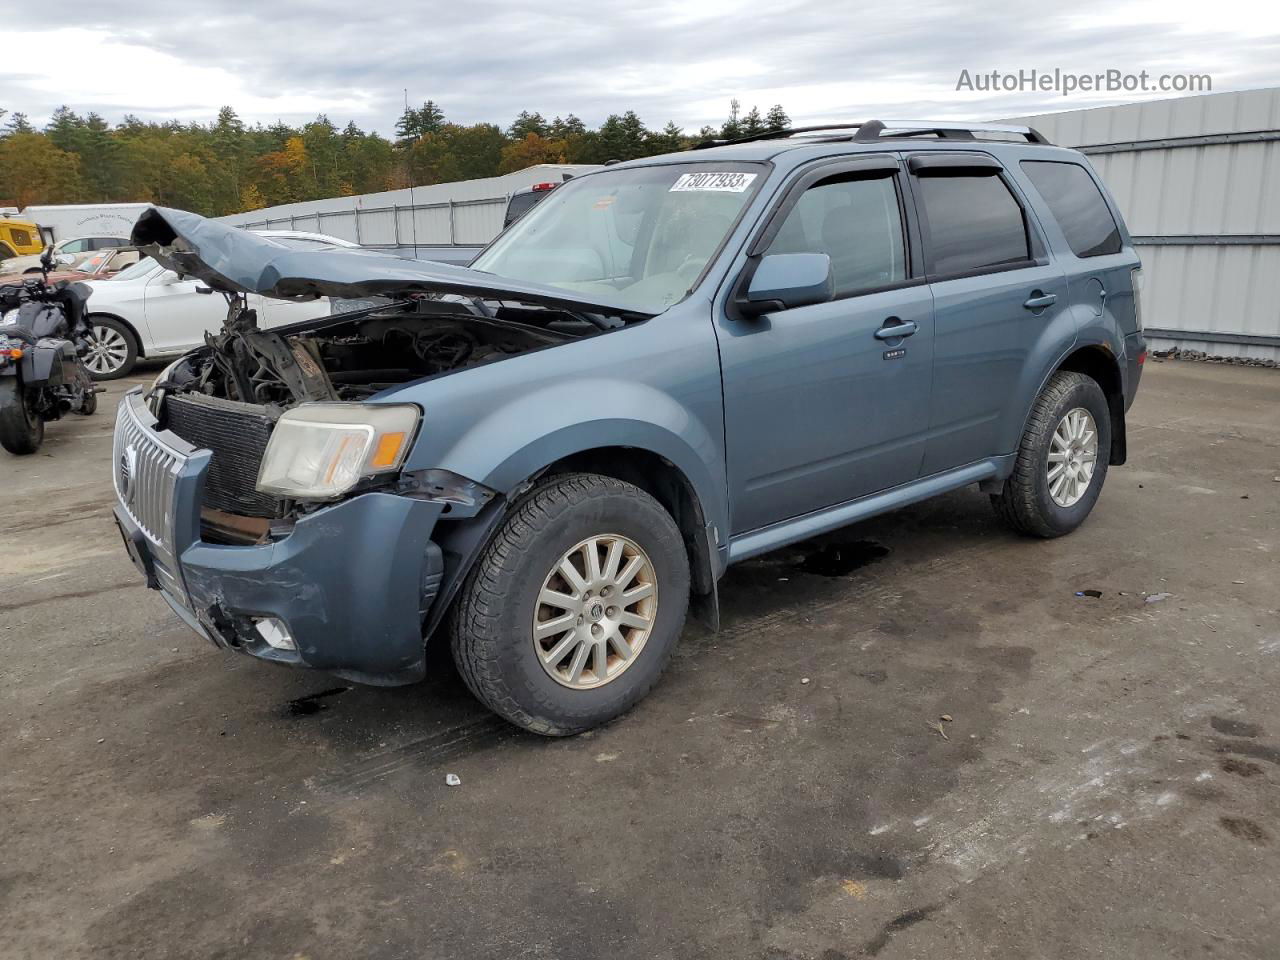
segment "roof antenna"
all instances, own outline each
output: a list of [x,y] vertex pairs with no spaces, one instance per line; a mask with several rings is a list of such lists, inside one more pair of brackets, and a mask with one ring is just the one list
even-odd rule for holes
[[[419,257],[418,239],[416,230],[417,222],[417,215],[414,188],[414,179],[411,162],[411,154],[412,146],[409,147],[410,156],[406,158],[406,169],[410,182],[409,186],[410,196],[410,208],[415,260]],[[404,88],[404,96],[405,114],[408,115],[409,107],[407,88]]]

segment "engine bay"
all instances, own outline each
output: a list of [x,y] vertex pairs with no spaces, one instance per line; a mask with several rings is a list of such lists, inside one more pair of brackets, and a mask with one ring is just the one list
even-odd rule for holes
[[359,401],[396,385],[493,362],[598,333],[611,325],[601,318],[538,307],[497,305],[471,300],[448,301],[419,297],[272,330],[259,329],[255,312],[233,298],[228,321],[218,334],[206,334],[206,346],[173,365],[158,388],[167,394],[194,393],[268,408],[278,412],[307,401]]

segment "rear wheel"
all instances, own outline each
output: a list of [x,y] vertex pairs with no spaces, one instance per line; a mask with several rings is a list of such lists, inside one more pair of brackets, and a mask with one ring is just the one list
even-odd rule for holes
[[476,697],[506,719],[533,732],[554,736],[573,734],[607,722],[631,708],[650,690],[666,665],[683,626],[688,603],[689,567],[682,535],[669,514],[650,495],[628,483],[595,474],[571,474],[552,478],[538,487],[510,513],[472,570],[453,614],[453,652],[461,674]]
[[1095,380],[1081,373],[1061,371],[1054,374],[1035,402],[1018,450],[1014,471],[1001,493],[991,498],[996,511],[1011,527],[1027,535],[1051,538],[1071,532],[1087,518],[1097,500],[1106,475],[1111,448],[1110,412],[1105,394]]
[[138,342],[132,331],[123,323],[113,318],[102,316],[90,316],[89,321],[91,329],[87,338],[88,349],[83,359],[84,365],[94,380],[113,380],[126,376],[134,367],[138,354]]
[[7,377],[0,381],[0,445],[11,454],[26,455],[35,453],[41,445],[44,435],[44,421],[30,406],[27,398],[14,377]]

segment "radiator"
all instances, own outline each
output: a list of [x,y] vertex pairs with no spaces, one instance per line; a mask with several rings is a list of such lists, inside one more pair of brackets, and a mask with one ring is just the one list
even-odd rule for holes
[[282,503],[278,498],[258,492],[255,488],[260,466],[275,419],[263,407],[196,394],[166,396],[163,408],[164,426],[195,447],[212,451],[203,497],[203,506],[243,516],[273,518],[281,516]]

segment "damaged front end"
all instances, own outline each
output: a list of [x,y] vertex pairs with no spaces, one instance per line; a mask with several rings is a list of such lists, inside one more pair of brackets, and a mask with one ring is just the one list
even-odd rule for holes
[[[378,403],[379,394],[414,381],[437,377],[608,332],[645,316],[613,305],[581,299],[566,291],[451,266],[414,261],[357,250],[310,252],[284,249],[263,238],[185,213],[155,208],[144,213],[134,230],[134,241],[171,268],[202,280],[228,300],[227,317],[220,332],[206,334],[205,345],[166,368],[148,398],[162,426],[198,448],[212,451],[201,511],[202,531],[212,543],[262,543],[288,532],[290,521],[343,497],[378,489],[431,489],[439,478],[401,477],[397,473],[414,440],[420,414],[412,405]],[[374,306],[273,329],[261,329],[248,295],[300,298],[373,299]]]
[[[138,221],[133,240],[170,268],[197,277],[227,298],[228,312],[221,331],[206,334],[204,345],[168,366],[147,394],[130,393],[118,410],[115,463],[116,515],[132,558],[180,616],[215,643],[271,661],[317,667],[371,683],[401,683],[422,675],[423,631],[449,562],[432,537],[442,516],[460,520],[481,513],[497,495],[483,485],[441,470],[402,471],[421,427],[424,411],[395,388],[604,334],[645,316],[605,304],[582,301],[563,291],[457,268],[353,251],[302,252],[282,249],[259,237],[185,213],[152,208]],[[249,299],[253,295],[372,300],[375,306],[264,330]]]
[[206,345],[171,365],[156,383],[149,399],[164,426],[197,447],[213,451],[201,515],[209,536],[225,543],[257,542],[288,528],[284,521],[346,495],[374,489],[405,488],[422,480],[394,476],[413,442],[419,417],[416,406],[372,402],[380,393],[413,381],[449,374],[600,333],[596,323],[542,307],[490,306],[466,300],[417,295],[377,307],[274,330],[262,330],[243,296],[229,295],[229,319],[219,333],[206,335]]

